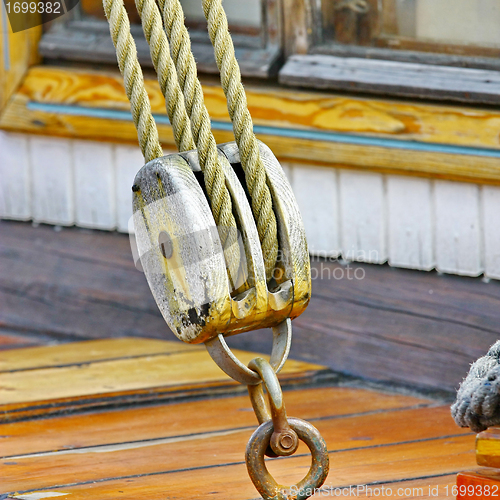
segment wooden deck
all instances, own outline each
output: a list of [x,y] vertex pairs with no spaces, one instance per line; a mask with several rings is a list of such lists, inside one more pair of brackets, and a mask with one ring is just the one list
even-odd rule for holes
[[[154,303],[143,275],[133,266],[127,235],[43,226],[2,221],[0,229],[0,499],[36,500],[45,498],[150,500],[214,498],[250,500],[258,497],[244,465],[244,447],[257,423],[244,388],[234,383],[214,365],[202,346],[183,345],[169,332]],[[289,415],[311,421],[326,438],[332,469],[323,490],[316,496],[378,496],[392,498],[448,498],[457,472],[475,468],[474,434],[457,427],[451,419],[448,400],[469,366],[500,334],[500,283],[374,266],[314,261],[313,299],[306,313],[294,322],[294,340],[291,357],[280,377]],[[271,470],[282,483],[293,483],[303,476],[311,460],[303,446],[295,456],[268,461]],[[270,349],[270,332],[259,331],[230,338],[232,347],[267,353]],[[247,361],[255,354],[239,351],[240,359]],[[363,272],[363,279],[351,279],[356,269]]]
[[[244,461],[246,443],[257,424],[248,397],[213,364],[204,349],[165,341],[141,339],[113,339],[4,351],[0,353],[0,458],[0,498],[21,500],[50,498],[147,500],[220,498],[235,500],[255,499],[257,494],[248,477]],[[332,470],[318,497],[337,496],[346,488],[360,497],[371,496],[366,488],[385,492],[374,496],[393,498],[443,498],[450,496],[457,472],[475,467],[474,435],[454,425],[447,405],[431,399],[364,389],[354,381],[305,388],[324,372],[323,367],[290,360],[280,378],[283,385],[288,414],[309,420],[319,429],[327,442]],[[309,451],[302,445],[294,456],[267,461],[272,473],[284,483],[293,483],[304,475],[310,463]],[[242,360],[249,360],[255,354],[238,352]]]
[[[483,354],[500,336],[500,282],[444,275],[379,266],[316,261],[313,265],[313,297],[308,310],[295,321],[291,358],[321,364],[345,375],[436,391],[445,390],[451,395],[468,370],[469,364]],[[30,223],[0,221],[0,342],[4,348],[100,338],[129,336],[176,340],[161,317],[143,275],[133,265],[128,237],[122,234],[69,228],[56,231],[49,226],[32,227]],[[266,352],[270,350],[270,333],[264,330],[231,337],[230,344],[236,348]]]

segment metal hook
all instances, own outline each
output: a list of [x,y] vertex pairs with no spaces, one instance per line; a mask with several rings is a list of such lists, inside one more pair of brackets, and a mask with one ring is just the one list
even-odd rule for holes
[[[225,373],[238,382],[245,385],[256,385],[261,383],[261,378],[256,372],[250,369],[237,359],[225,341],[223,334],[219,334],[218,336],[205,342],[207,350],[214,361]],[[288,356],[291,344],[292,333],[291,320],[289,318],[272,328],[273,336],[273,343],[270,363],[274,371],[278,373],[285,363]]]
[[[329,459],[326,444],[317,429],[306,421],[294,418],[287,418],[282,391],[276,375],[283,365],[288,355],[291,341],[291,320],[288,318],[273,329],[273,345],[270,363],[262,358],[254,358],[247,367],[236,358],[227,345],[222,334],[204,343],[206,348],[219,367],[235,380],[248,386],[251,401],[260,425],[253,434],[248,443],[246,453],[246,464],[251,479],[264,500],[295,500],[308,498],[325,482],[329,469]],[[264,457],[288,456],[296,452],[300,438],[309,448],[312,455],[312,465],[305,478],[297,484],[287,487],[277,483],[266,468]],[[266,388],[268,395],[267,401],[262,386]]]

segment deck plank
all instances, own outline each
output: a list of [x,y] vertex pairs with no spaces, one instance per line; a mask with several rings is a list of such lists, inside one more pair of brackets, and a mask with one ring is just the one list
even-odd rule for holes
[[[412,479],[427,478],[419,484],[434,485],[433,478],[453,474],[465,468],[474,468],[475,464],[470,452],[472,445],[463,438],[456,438],[454,442],[449,441],[446,447],[441,439],[431,447],[418,444],[404,444],[387,447],[383,452],[377,449],[343,452],[331,456],[333,466],[324,488],[346,487],[353,485],[374,483],[378,485],[391,482],[406,482]],[[236,464],[219,465],[214,467],[206,466],[172,472],[158,472],[151,474],[137,474],[123,475],[109,480],[81,482],[42,487],[41,491],[57,491],[66,493],[75,499],[84,498],[97,498],[101,500],[121,498],[132,499],[138,498],[163,499],[167,493],[170,499],[206,498],[210,494],[235,499],[256,499],[257,495],[249,479],[244,465],[241,461]],[[309,457],[281,459],[275,463],[272,472],[281,482],[290,484],[302,477],[309,466]],[[47,469],[44,473],[52,473],[52,469]],[[239,492],[233,494],[233,488]],[[404,461],[399,458],[405,456]],[[17,490],[26,492],[31,490]]]
[[[190,393],[198,396],[211,394],[217,388],[232,392],[245,390],[226,375],[213,361],[206,350],[198,345],[190,349],[180,343],[152,341],[153,348],[148,348],[148,340],[143,345],[143,350],[149,351],[130,356],[131,350],[135,340],[140,346],[142,340],[130,339],[126,341],[116,340],[96,342],[81,342],[46,349],[48,354],[33,357],[34,369],[17,369],[0,372],[0,422],[17,420],[30,417],[97,407],[103,407],[143,400],[174,399]],[[289,360],[279,375],[284,386],[314,379],[318,374],[325,371],[323,366],[297,361]],[[75,351],[70,357],[73,363],[46,367],[39,364],[52,360],[60,363],[61,355],[71,349]],[[235,355],[245,364],[260,354],[234,350]],[[4,354],[7,358],[22,357],[23,350]],[[115,342],[118,350],[122,349],[122,356],[115,359]],[[25,355],[27,360],[32,349],[26,349]],[[100,345],[97,353],[94,347]],[[88,356],[88,362],[82,361]],[[124,342],[128,349],[123,349]]]
[[[17,455],[112,444],[133,440],[144,440],[223,430],[229,427],[255,427],[256,420],[247,395],[179,403],[172,405],[163,405],[72,415],[4,424],[0,426],[2,437],[0,457]],[[285,397],[288,414],[306,419],[334,418],[428,406],[434,403],[430,400],[401,395],[387,394],[364,389],[348,387],[324,387],[286,391]],[[229,423],[226,415],[232,415]]]
[[[0,464],[0,498],[28,499],[53,497],[116,499],[192,499],[214,497],[246,500],[255,499],[257,495],[247,475],[244,459],[246,442],[257,425],[248,397],[235,395],[177,402],[172,398],[163,404],[154,384],[163,384],[164,388],[184,386],[186,390],[198,386],[208,395],[221,380],[214,374],[217,369],[203,348],[163,341],[134,339],[109,339],[6,352],[11,370],[0,372],[0,387],[8,394],[8,380],[22,382],[16,395],[19,405],[28,404],[42,392],[48,407],[64,401],[65,391],[71,389],[74,401],[85,400],[91,386],[98,392],[105,403],[105,409],[93,412],[0,424],[1,455]],[[455,426],[448,405],[432,399],[402,394],[393,394],[357,387],[358,381],[344,381],[345,387],[329,386],[284,391],[288,414],[311,421],[327,441],[332,467],[321,497],[331,489],[368,484],[412,487],[409,493],[394,491],[393,498],[417,498],[445,497],[444,488],[453,484],[453,473],[475,467],[474,434]],[[293,484],[304,475],[310,463],[309,452],[303,443],[294,456],[267,462],[272,474],[284,484]],[[321,372],[322,366],[290,361],[282,379],[285,386],[291,381],[299,385],[308,379],[308,374]],[[109,409],[118,388],[133,398],[149,392],[152,404]],[[252,352],[237,352],[244,362],[255,356]],[[429,486],[439,489],[437,496],[427,491]],[[177,352],[176,346],[194,348]],[[369,496],[361,491],[357,496]],[[28,361],[22,361],[23,352]]]
[[[477,279],[350,263],[348,268],[340,262],[313,261],[313,299],[307,311],[295,321],[291,357],[317,363],[352,375],[453,392],[467,372],[470,364],[481,355],[500,337],[500,282],[485,283]],[[127,237],[121,234],[65,229],[57,233],[51,228],[42,226],[34,228],[25,223],[0,221],[0,323],[4,328],[23,332],[27,335],[42,334],[55,340],[64,340],[132,336],[174,340],[155,304],[144,277],[134,266]],[[269,352],[271,335],[267,330],[234,336],[230,345],[242,349]],[[387,363],[387,359],[397,360],[397,370]],[[363,279],[352,279],[355,270]]]
[[118,339],[103,339],[74,343],[69,343],[52,346],[49,350],[44,346],[0,352],[0,373],[56,367],[68,367],[74,365],[87,364],[99,361],[106,361],[151,355],[166,354],[204,350],[203,346],[192,346],[181,342],[167,341],[153,339],[131,338],[122,338]]
[[[327,442],[332,463],[332,469],[335,485],[361,484],[367,482],[414,478],[426,475],[451,473],[461,469],[475,466],[474,435],[456,428],[446,407],[384,412],[347,418],[318,418],[312,420]],[[174,474],[188,469],[214,467],[222,467],[242,461],[245,447],[253,428],[235,429],[233,418],[224,430],[179,436],[172,438],[122,443],[108,446],[50,452],[36,456],[15,456],[2,460],[1,474],[4,492],[51,488],[56,485],[102,481],[112,478],[163,473]],[[294,457],[273,461],[272,472],[294,480],[309,466],[310,460],[306,446],[302,445]],[[227,413],[221,413],[218,418],[227,418]]]
[[[229,498],[233,500],[255,500],[258,496],[255,489],[249,480],[245,465],[239,464],[217,469],[216,475],[212,469],[188,471],[165,475],[136,477],[127,479],[125,486],[123,480],[117,480],[94,484],[79,485],[67,488],[52,488],[48,491],[68,495],[60,498],[69,498],[76,500],[95,498],[102,500],[115,500],[119,498],[123,500],[164,500],[167,494],[170,500],[204,500],[208,498]],[[455,474],[443,474],[415,480],[376,483],[378,487],[384,486],[393,490],[392,500],[417,498],[423,500],[430,498],[450,498],[446,493],[445,486],[451,487],[455,482]],[[438,486],[439,496],[398,494],[398,488],[423,488],[427,493],[429,485]],[[335,487],[336,483],[329,479],[324,491],[331,487]],[[328,496],[323,493],[318,493],[312,498],[324,498]],[[8,497],[22,500],[22,496],[14,494]],[[361,494],[362,499],[367,496]]]

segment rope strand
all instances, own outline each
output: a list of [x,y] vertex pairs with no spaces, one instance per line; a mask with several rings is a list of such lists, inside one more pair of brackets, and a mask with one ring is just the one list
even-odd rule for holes
[[238,63],[236,59],[232,40],[229,32],[226,14],[222,6],[221,0],[203,0],[203,8],[208,24],[208,31],[214,48],[216,61],[221,77],[221,83],[226,97],[229,114],[232,122],[236,141],[240,152],[242,166],[245,172],[245,179],[252,203],[252,208],[257,225],[258,232],[264,258],[267,278],[270,279],[274,270],[278,254],[277,225],[272,205],[272,199],[270,191],[266,182],[267,178],[265,168],[262,161],[256,137],[253,131],[252,119],[247,106],[246,95],[241,80],[241,76]]
[[111,36],[116,49],[119,68],[123,76],[126,93],[131,105],[133,120],[137,130],[140,147],[146,162],[164,155],[159,141],[157,127],[151,112],[150,102],[144,84],[143,74],[137,58],[137,52],[135,43],[131,34],[129,20],[122,0],[103,0],[104,11],[109,22]]
[[[158,0],[163,18],[164,30],[155,0],[136,0],[136,5],[141,18],[144,33],[150,47],[151,56],[166,103],[167,111],[173,130],[175,142],[180,151],[192,150],[196,146],[208,196],[221,239],[230,281],[235,281],[238,274],[240,259],[236,221],[232,210],[232,201],[225,182],[225,176],[221,166],[208,112],[205,107],[202,88],[197,76],[196,64],[192,53],[189,35],[184,23],[184,14],[179,0]],[[228,107],[244,171],[263,254],[267,279],[271,278],[275,267],[278,253],[277,225],[265,168],[263,164],[248,107],[240,73],[221,0],[203,0],[203,6]],[[134,41],[130,33],[130,25],[122,0],[103,0],[120,69],[123,74],[127,95],[131,103],[132,113],[145,159],[149,161],[163,154],[158,138],[158,133],[146,91]]]
[[153,64],[158,76],[158,80],[162,93],[165,98],[167,112],[173,131],[175,143],[179,151],[187,151],[195,149],[195,144],[192,136],[189,119],[185,108],[184,99],[178,80],[175,65],[171,57],[168,40],[164,31],[160,12],[155,0],[136,0],[136,6],[141,18],[143,30],[148,43]]
[[215,139],[212,133],[210,118],[204,103],[203,91],[197,76],[196,64],[192,53],[189,35],[184,23],[184,14],[179,0],[159,0],[160,9],[162,10],[165,29],[170,40],[171,52],[176,68],[179,82],[184,95],[185,106],[190,119],[192,133],[197,147],[200,165],[204,175],[205,185],[211,204],[213,214],[218,227],[226,259],[230,279],[236,280],[239,268],[240,250],[237,241],[237,226],[232,210],[232,201],[225,182],[225,177],[220,164]]

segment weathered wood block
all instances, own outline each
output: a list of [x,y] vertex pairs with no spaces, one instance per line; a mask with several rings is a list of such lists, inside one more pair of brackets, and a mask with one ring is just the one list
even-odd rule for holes
[[492,427],[487,430],[478,434],[476,440],[476,458],[478,465],[489,467],[500,468],[500,427]]
[[238,269],[231,278],[232,283],[228,280],[224,255],[219,234],[229,229],[216,226],[208,201],[198,180],[202,174],[196,151],[170,155],[153,160],[144,166],[135,177],[133,188],[134,224],[137,244],[142,266],[154,297],[163,316],[170,328],[181,340],[191,343],[204,342],[221,334],[230,335],[259,328],[275,327],[288,318],[293,319],[304,311],[310,299],[311,280],[309,258],[302,219],[291,188],[276,158],[268,147],[259,142],[260,153],[265,167],[277,222],[280,255],[269,288],[257,229],[250,204],[239,179],[244,177],[237,146],[235,142],[219,145],[219,157],[238,224],[236,243],[242,251]]
[[456,496],[457,500],[466,499],[470,500],[473,499],[490,499],[500,496],[500,470],[488,468],[475,471],[468,471],[462,472],[457,475],[457,492]]

